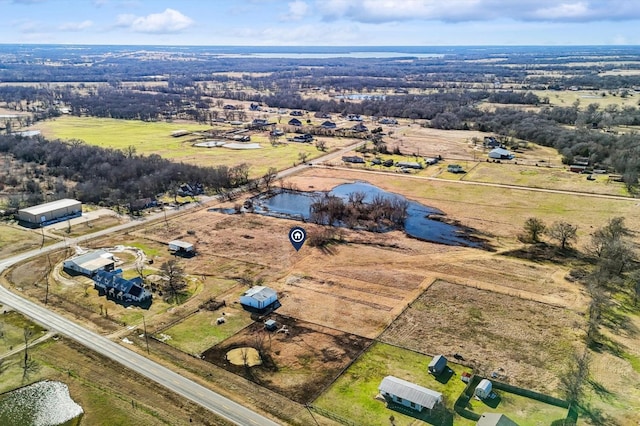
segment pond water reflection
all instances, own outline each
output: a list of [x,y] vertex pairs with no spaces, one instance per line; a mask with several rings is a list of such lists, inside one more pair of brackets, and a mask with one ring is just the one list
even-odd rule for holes
[[[450,245],[461,246],[481,247],[483,245],[470,237],[468,230],[458,226],[438,220],[444,214],[440,210],[409,200],[398,194],[391,193],[365,182],[354,182],[340,185],[329,191],[328,195],[339,197],[346,201],[350,194],[358,192],[365,194],[364,202],[369,203],[377,197],[385,197],[393,199],[405,200],[408,202],[407,215],[404,225],[404,230],[408,236],[427,241]],[[256,213],[270,216],[307,221],[311,220],[311,206],[318,197],[327,194],[319,191],[309,192],[284,189],[261,194],[252,198],[253,210]],[[229,212],[216,209],[211,209],[215,211]]]

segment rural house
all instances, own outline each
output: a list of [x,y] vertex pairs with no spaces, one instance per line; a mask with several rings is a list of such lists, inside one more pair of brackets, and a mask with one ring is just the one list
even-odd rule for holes
[[151,301],[152,294],[142,286],[142,280],[140,277],[130,280],[125,279],[120,275],[121,270],[113,272],[105,271],[98,271],[93,277],[94,285],[99,291],[103,292],[109,297],[119,301],[139,304]]
[[294,118],[290,120],[289,120],[288,124],[292,126],[294,126],[298,127],[302,126],[302,122],[298,119]]
[[333,122],[328,120],[326,121],[324,121],[321,125],[322,128],[327,129],[336,129],[337,127],[336,123]]
[[242,294],[240,298],[240,302],[244,307],[261,311],[263,311],[275,305],[278,300],[277,293],[271,288],[264,286],[254,286]]
[[516,156],[509,151],[505,149],[501,148],[497,147],[499,148],[495,148],[489,152],[488,157],[494,159],[503,159],[510,160],[514,158]]
[[63,268],[68,271],[72,271],[86,276],[91,278],[97,271],[110,271],[114,269],[115,262],[112,254],[104,250],[96,250],[67,259],[63,263]]
[[343,162],[352,163],[365,163],[365,161],[362,157],[356,156],[343,156],[342,159]]
[[484,413],[477,422],[475,426],[519,426],[515,422],[508,418],[506,415],[498,413]]
[[423,168],[422,164],[415,162],[398,162],[394,165],[396,165],[396,167],[404,168],[417,169],[423,169]]
[[437,355],[432,359],[428,366],[428,371],[432,374],[437,375],[443,373],[447,365],[447,359],[442,355]]
[[386,376],[379,385],[379,391],[386,401],[405,406],[420,412],[424,409],[431,410],[438,404],[443,403],[443,397],[441,393],[431,390],[410,382],[391,376]]
[[447,171],[451,173],[465,173],[463,168],[459,165],[455,164],[449,164],[447,167]]
[[175,254],[195,254],[195,249],[193,244],[179,240],[173,240],[168,243],[169,251]]

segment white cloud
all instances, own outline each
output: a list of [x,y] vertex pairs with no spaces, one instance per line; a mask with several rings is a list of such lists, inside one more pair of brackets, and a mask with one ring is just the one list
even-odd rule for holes
[[309,11],[309,5],[305,1],[299,0],[288,3],[288,14],[282,17],[282,19],[287,20],[300,20],[306,16]]
[[93,22],[90,20],[84,20],[86,21],[78,22],[69,22],[61,24],[58,28],[58,30],[63,31],[81,31],[89,28],[93,26]]
[[576,3],[563,3],[553,7],[543,8],[534,11],[533,15],[545,20],[554,20],[573,19],[587,17],[591,12],[587,3],[583,2]]
[[164,12],[152,14],[145,16],[137,16],[130,14],[122,14],[117,17],[116,27],[127,27],[136,32],[145,33],[174,33],[182,31],[191,26],[194,22],[191,18],[174,9],[167,8]]
[[566,0],[560,3],[556,0],[383,0],[316,0],[317,7],[325,20],[344,19],[372,23],[415,20],[426,20],[450,22],[481,21],[500,19],[510,19],[520,21],[582,21],[633,20],[640,19],[640,4],[634,0]]

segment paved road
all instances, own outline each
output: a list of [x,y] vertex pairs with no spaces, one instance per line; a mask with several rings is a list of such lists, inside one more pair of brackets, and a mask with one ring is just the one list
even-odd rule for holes
[[[0,304],[6,305],[44,325],[50,330],[60,333],[109,358],[137,372],[176,393],[200,405],[230,422],[243,426],[277,426],[278,424],[229,399],[218,394],[193,381],[186,378],[157,363],[138,354],[53,312],[42,306],[23,298],[0,286]],[[164,217],[164,211],[156,214],[94,233],[89,236],[65,240],[43,248],[23,253],[0,261],[0,273],[14,264],[32,257],[108,234],[137,226]],[[181,213],[184,209],[167,212],[167,217]],[[196,207],[198,205],[188,205],[187,209]]]
[[135,371],[186,398],[208,409],[219,416],[238,425],[277,426],[278,424],[178,374],[163,366],[81,326],[30,301],[24,299],[0,286],[0,301],[40,323],[79,342],[85,346]]
[[[186,398],[208,409],[219,416],[239,425],[278,426],[274,422],[174,372],[169,369],[138,354],[53,312],[42,306],[23,298],[0,286],[0,303],[6,305],[57,332],[64,335],[105,356],[135,371]],[[22,253],[0,261],[0,273],[9,267],[24,260],[99,237],[135,227],[178,214],[216,199],[218,197],[200,197],[200,203],[188,205],[177,210],[164,211],[81,237],[64,240],[37,250]],[[282,178],[298,172],[314,164],[318,164],[345,154],[363,142],[359,142],[279,173],[277,177]]]

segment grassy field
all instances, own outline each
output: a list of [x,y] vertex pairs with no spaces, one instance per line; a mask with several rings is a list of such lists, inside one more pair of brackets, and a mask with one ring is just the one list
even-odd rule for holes
[[[47,137],[67,140],[76,139],[82,140],[89,144],[123,150],[133,145],[138,154],[150,155],[154,153],[171,160],[204,166],[228,165],[233,166],[245,162],[251,165],[250,176],[261,176],[271,167],[285,169],[300,161],[298,155],[302,152],[307,154],[310,159],[324,154],[312,144],[287,143],[272,147],[265,132],[252,134],[252,142],[261,143],[262,149],[236,150],[224,148],[200,148],[192,146],[192,137],[188,136],[176,138],[171,136],[172,131],[183,129],[191,131],[205,131],[211,127],[190,123],[145,122],[132,120],[65,116],[50,121],[39,123],[36,127]],[[351,139],[335,138],[326,138],[328,150],[351,143]]]
[[488,400],[488,402],[471,398],[467,409],[479,414],[488,413],[499,413],[504,414],[521,426],[546,426],[550,425],[555,421],[560,421],[566,418],[568,410],[531,399],[500,390],[494,390],[498,397],[494,400]]
[[[202,310],[171,327],[163,331],[162,335],[171,337],[165,342],[189,354],[194,354],[198,355],[206,350],[238,332],[240,330],[253,322],[249,313],[241,309],[229,306],[231,307],[224,307],[216,311],[210,311]],[[222,324],[217,324],[216,319],[223,316],[226,321]],[[161,338],[164,336],[155,336]]]
[[[17,253],[39,248],[43,242],[43,236],[39,230],[31,230],[8,224],[0,223],[0,258],[5,258]],[[44,240],[45,245],[55,242],[55,240],[45,235]]]
[[57,341],[49,341],[31,349],[29,353],[34,366],[25,376],[21,363],[21,353],[5,360],[0,383],[0,393],[42,380],[55,380],[63,382],[68,385],[71,398],[83,408],[84,412],[81,424],[94,425],[126,425],[131,426],[170,425],[208,424],[227,425],[223,420],[214,418],[211,413],[167,391],[163,388],[126,369],[72,342],[61,339]]
[[[453,415],[453,404],[466,386],[460,379],[462,372],[470,372],[470,369],[452,363],[448,364],[455,374],[445,383],[441,383],[428,373],[427,367],[431,357],[408,350],[381,343],[374,343],[364,354],[353,363],[327,391],[312,404],[358,424],[388,426],[390,414],[395,417],[395,425],[400,426],[414,424],[415,418],[388,409],[382,401],[375,399],[380,383],[385,376],[390,375],[415,383],[443,394],[445,405],[449,414]],[[456,415],[454,424],[463,419]]]
[[541,98],[548,97],[550,105],[567,107],[572,106],[575,102],[579,102],[579,108],[585,108],[590,104],[597,104],[602,109],[608,105],[618,105],[619,107],[628,106],[636,106],[638,102],[637,95],[631,94],[627,97],[615,96],[604,90],[598,91],[571,91],[567,90],[561,91],[535,91],[531,91]]
[[564,168],[556,168],[538,167],[505,162],[500,164],[488,163],[479,163],[464,176],[464,180],[469,181],[515,185],[536,188],[604,194],[611,195],[630,196],[624,184],[608,180],[608,175],[593,175],[595,180],[591,181],[586,179],[587,175],[570,172]]

